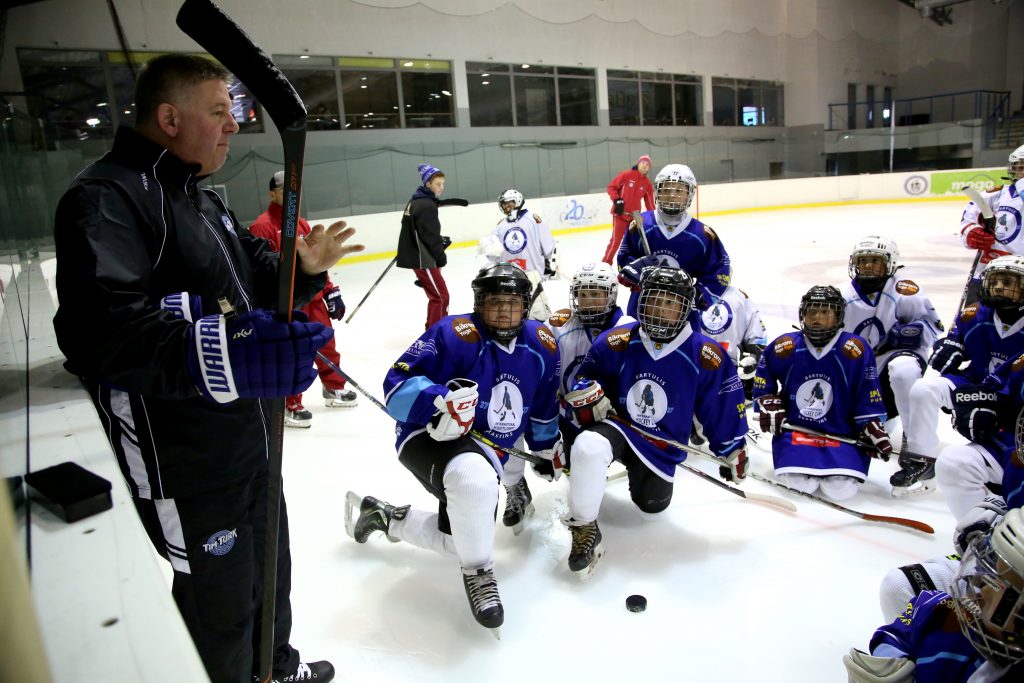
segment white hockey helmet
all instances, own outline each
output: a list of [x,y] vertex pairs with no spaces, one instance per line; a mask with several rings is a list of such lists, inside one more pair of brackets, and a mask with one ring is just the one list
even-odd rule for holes
[[989,533],[974,540],[966,551],[951,588],[956,612],[962,631],[975,648],[988,660],[997,666],[1008,666],[1024,660],[1024,510],[1015,508],[1008,511]]
[[[677,215],[687,210],[693,201],[697,186],[697,181],[692,171],[688,166],[681,164],[668,164],[659,171],[654,180],[655,204],[658,210],[667,215]],[[684,199],[680,194],[683,190],[687,191]]]
[[[1005,255],[992,260],[987,265],[983,271],[980,298],[982,302],[996,309],[1003,309],[1011,307],[1018,307],[1024,304],[1024,256],[1016,255]],[[1016,284],[1008,283],[1008,278],[995,276],[1016,275]],[[998,278],[1001,292],[995,292],[992,288]]]
[[594,326],[602,326],[606,321],[608,316],[615,307],[617,298],[617,276],[615,271],[609,264],[602,262],[584,264],[574,275],[570,290],[572,312],[585,327]]
[[[899,251],[895,242],[885,237],[876,235],[870,235],[862,238],[855,243],[849,259],[848,272],[851,279],[857,280],[863,284],[872,284],[871,280],[878,278],[877,282],[883,281],[894,274],[898,268]],[[886,260],[884,276],[876,275],[863,275],[859,273],[857,261],[860,256],[877,256],[882,257]]]
[[1013,151],[1008,158],[1008,176],[1012,183],[1024,176],[1024,144]]
[[[513,188],[504,191],[499,197],[498,203],[501,210],[511,221],[518,217],[519,210],[523,207],[525,202],[524,197],[521,192]],[[513,203],[512,207],[507,206],[508,203]]]

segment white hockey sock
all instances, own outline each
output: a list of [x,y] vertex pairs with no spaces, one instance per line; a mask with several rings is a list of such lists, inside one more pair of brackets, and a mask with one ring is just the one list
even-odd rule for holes
[[923,376],[917,360],[909,356],[898,356],[890,361],[888,365],[889,381],[897,411],[901,416],[908,414],[911,409],[910,393],[914,383]]
[[604,494],[607,470],[613,459],[612,444],[604,437],[594,431],[583,431],[574,442],[571,453],[571,469],[569,499],[570,516],[575,520],[586,523],[596,520]]
[[475,569],[491,566],[495,531],[495,512],[499,495],[499,485],[498,476],[494,469],[484,457],[476,453],[463,453],[451,460],[446,467],[443,477],[448,513],[456,554],[463,569]]
[[821,477],[820,486],[822,493],[828,498],[834,501],[841,501],[846,500],[856,495],[859,489],[859,481],[853,477],[844,475],[831,475],[829,476]]
[[798,490],[808,493],[814,493],[818,488],[820,478],[805,474],[795,473],[784,473],[776,475],[780,482]]
[[438,528],[438,514],[414,509],[410,509],[404,519],[392,519],[389,528],[389,534],[414,546],[437,552],[444,556],[458,559],[451,535],[441,532]]
[[910,393],[911,404],[907,414],[903,416],[905,429],[908,439],[908,448],[912,451],[932,456],[938,451],[939,440],[937,435],[938,413],[942,407],[952,408],[951,392],[953,385],[949,380],[929,373],[913,384]]
[[943,449],[936,463],[936,481],[939,487],[943,491],[946,502],[955,519],[959,522],[975,504],[984,499],[989,492],[985,483],[1001,483],[1003,474],[1002,466],[982,447],[972,443],[952,446]]

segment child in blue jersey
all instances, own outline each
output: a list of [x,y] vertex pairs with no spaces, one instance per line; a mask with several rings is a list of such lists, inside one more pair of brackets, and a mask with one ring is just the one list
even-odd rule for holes
[[694,281],[683,271],[671,268],[654,268],[646,271],[641,281],[638,321],[618,326],[599,335],[576,373],[577,383],[565,397],[583,428],[572,447],[568,523],[572,535],[569,568],[585,581],[603,552],[597,518],[604,494],[607,469],[613,460],[621,461],[627,469],[631,499],[642,512],[652,514],[665,510],[671,501],[676,466],[686,458],[686,453],[660,440],[664,438],[683,443],[688,442],[695,416],[701,423],[711,451],[724,460],[720,471],[724,479],[739,481],[745,476],[745,401],[734,363],[718,344],[694,330],[686,319],[694,302]]
[[[690,168],[681,164],[668,164],[655,177],[655,210],[641,213],[642,225],[636,226],[631,223],[620,245],[616,259],[620,269],[619,282],[632,291],[627,307],[627,314],[636,317],[640,278],[645,267],[664,266],[683,270],[716,297],[722,296],[730,282],[731,268],[729,256],[719,237],[713,229],[689,215],[687,211],[695,196],[697,182]],[[648,254],[641,231],[650,250]]]
[[[937,427],[939,409],[949,412],[953,409],[953,395],[961,386],[980,384],[988,374],[1004,363],[1024,353],[1024,256],[1002,256],[991,261],[983,272],[980,303],[969,305],[960,312],[947,336],[937,342],[929,362],[931,369],[911,388],[911,409],[904,419],[910,451],[928,455],[939,455]],[[936,483],[935,472],[936,462],[921,462],[905,466],[892,476],[893,496],[932,490]],[[962,456],[973,461],[974,456],[962,447],[953,447],[942,452],[939,463],[948,456],[947,465],[952,472],[961,465]],[[952,488],[945,498],[958,518],[974,501],[958,502],[956,489]],[[966,360],[970,364],[960,369]]]
[[[864,449],[854,445],[801,433],[799,427],[849,437],[856,437],[869,444],[884,458],[893,450],[881,422],[885,414],[872,350],[861,337],[843,331],[845,305],[841,293],[833,286],[814,286],[802,297],[799,310],[802,331],[782,335],[769,344],[759,363],[754,382],[754,398],[759,407],[761,431],[774,433],[772,445],[775,474],[784,483],[809,494],[819,489],[832,500],[845,500],[856,494],[867,475],[870,458]],[[784,421],[798,431],[783,431]]]
[[910,601],[905,612],[891,623],[876,630],[870,641],[869,654],[853,649],[842,658],[851,683],[1015,683],[1024,679],[1024,513],[1017,509],[1010,511],[990,532],[971,541],[948,592],[925,590]]
[[[544,324],[524,319],[531,295],[530,281],[522,269],[506,262],[482,269],[473,281],[475,303],[473,314],[447,316],[433,325],[403,353],[388,372],[384,384],[388,412],[396,419],[398,459],[440,503],[436,514],[387,504],[373,497],[361,497],[349,491],[346,504],[346,530],[360,544],[374,531],[457,559],[461,565],[467,596],[477,622],[496,633],[503,622],[503,610],[493,572],[494,518],[499,496],[499,480],[523,476],[523,460],[507,456],[500,448],[515,446],[521,439],[539,455],[553,462],[551,477],[557,477],[562,469],[557,400],[558,358],[554,337]],[[478,431],[494,448],[472,435]]]

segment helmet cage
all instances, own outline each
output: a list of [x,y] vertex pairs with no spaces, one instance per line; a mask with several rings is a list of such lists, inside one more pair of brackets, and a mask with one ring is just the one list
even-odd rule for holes
[[[892,241],[880,236],[870,236],[862,239],[854,246],[849,259],[848,272],[850,278],[868,289],[874,288],[896,273],[898,265],[898,249]],[[885,259],[884,273],[880,275],[861,275],[857,261],[863,256],[879,256]]]
[[[655,203],[658,210],[667,215],[677,215],[687,210],[692,203],[694,195],[694,185],[681,179],[669,178],[657,182],[655,192]],[[685,200],[678,199],[680,191],[686,191]]]
[[[845,314],[845,303],[841,294],[834,286],[814,286],[802,297],[799,309],[799,317],[802,333],[816,347],[821,348],[834,338],[843,327]],[[835,311],[835,321],[830,327],[820,329],[809,328],[806,322],[807,313],[812,309],[826,309]]]
[[[532,299],[532,286],[524,271],[516,265],[502,262],[480,270],[472,285],[474,296],[474,312],[492,337],[504,342],[515,339],[525,324]],[[521,300],[522,306],[518,323],[508,328],[499,328],[489,325],[484,315],[484,310],[488,297],[494,294],[517,295]]]
[[[641,279],[637,310],[637,318],[641,327],[654,342],[667,343],[675,339],[682,330],[693,307],[695,296],[694,280],[684,272],[678,269],[659,267],[644,268]],[[673,314],[678,309],[678,315]]]
[[1010,181],[1014,182],[1024,176],[1024,146],[1020,146],[1009,155],[1007,170]]
[[[512,220],[516,218],[520,209],[524,206],[525,200],[521,192],[512,187],[501,194],[498,201],[499,209],[508,217]],[[507,211],[505,205],[509,202],[513,202],[514,206],[511,211]]]
[[[1024,258],[1010,256],[993,259],[983,273],[979,298],[985,304],[997,310],[1004,309],[1015,309],[1024,305]],[[1001,294],[992,293],[997,280],[1005,281],[1007,275],[1016,276],[1016,284],[1012,286],[1003,285]]]

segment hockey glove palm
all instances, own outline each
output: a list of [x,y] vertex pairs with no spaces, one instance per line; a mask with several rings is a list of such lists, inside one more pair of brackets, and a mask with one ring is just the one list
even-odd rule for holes
[[967,439],[976,442],[981,441],[995,434],[998,430],[998,393],[990,388],[965,383],[953,391],[953,425],[956,431]]
[[959,554],[963,555],[974,538],[985,534],[1004,516],[1007,510],[1007,505],[1002,497],[994,495],[989,495],[976,505],[957,523],[954,535],[955,546]]
[[540,477],[548,481],[557,481],[563,473],[568,467],[562,439],[560,437],[551,448],[542,450],[536,453],[539,457],[544,458],[545,462],[532,464],[534,472]]
[[759,425],[762,432],[771,433],[775,435],[782,435],[782,430],[783,422],[785,418],[786,411],[783,399],[777,395],[765,395],[758,398],[759,414]]
[[923,328],[923,322],[912,322],[914,323],[904,324],[897,323],[890,329],[883,342],[880,348],[893,349],[915,349],[920,345]]
[[868,422],[863,426],[860,436],[860,440],[864,443],[871,446],[877,453],[877,457],[884,461],[888,461],[893,449],[888,436],[880,421],[876,419]]
[[903,658],[877,657],[869,655],[852,647],[849,654],[843,656],[843,663],[848,673],[850,683],[911,683],[915,680],[914,671],[916,667],[915,663],[909,659]]
[[324,295],[324,302],[327,308],[329,317],[335,320],[343,320],[346,310],[339,287],[330,287]]
[[968,248],[973,249],[987,251],[992,247],[995,241],[995,235],[981,226],[977,226],[972,228],[966,233],[965,242]]
[[633,291],[639,291],[640,283],[644,269],[648,267],[656,267],[660,265],[659,258],[653,255],[649,255],[637,259],[624,266],[620,271],[618,277],[618,281],[624,286]]
[[614,215],[623,215],[624,211],[624,200],[620,199],[616,199],[613,203],[614,207]]
[[737,449],[724,458],[724,465],[719,467],[719,473],[723,480],[730,482],[738,483],[744,480],[747,474],[748,460],[745,452],[745,448],[742,447]]
[[928,364],[940,373],[944,374],[958,372],[966,357],[966,350],[963,344],[957,340],[947,337],[937,341],[933,347],[933,351]]
[[204,397],[218,403],[228,403],[240,398],[283,397],[301,393],[310,386],[317,373],[314,367],[315,354],[333,335],[333,330],[318,323],[309,323],[304,313],[293,311],[293,321],[289,323],[265,310],[253,310],[228,319],[220,315],[202,317],[189,331],[187,368],[193,382]]
[[436,410],[426,428],[429,435],[437,441],[451,441],[466,435],[472,428],[479,397],[476,382],[466,379],[457,378],[447,381],[448,392],[443,396],[435,396],[433,403]]
[[610,401],[605,395],[603,389],[599,383],[591,380],[578,380],[571,391],[565,395],[565,400],[572,408],[580,425],[585,427],[605,419],[610,415],[614,415],[615,411]]

